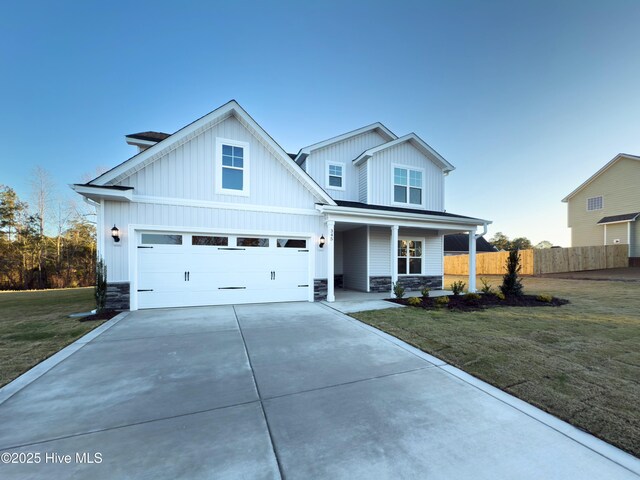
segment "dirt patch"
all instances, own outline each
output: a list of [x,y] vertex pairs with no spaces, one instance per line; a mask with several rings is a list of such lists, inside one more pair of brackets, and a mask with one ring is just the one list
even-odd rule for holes
[[570,303],[565,299],[554,297],[544,299],[539,296],[533,295],[510,296],[502,299],[496,295],[490,294],[473,296],[457,295],[448,296],[449,301],[445,303],[441,299],[446,297],[427,297],[429,298],[411,297],[420,299],[420,303],[410,303],[415,301],[409,298],[397,299],[386,299],[390,302],[429,310],[446,308],[450,310],[465,311],[475,311],[488,308],[501,307],[548,307],[553,306],[557,307]]
[[79,322],[83,322],[103,320],[109,320],[117,315],[122,312],[116,310],[105,310],[105,311],[84,317],[78,319]]
[[640,282],[640,267],[630,267],[626,268],[620,268],[572,272],[568,272],[552,274],[547,274],[539,275],[539,277],[561,279],[584,280],[607,281],[632,282]]

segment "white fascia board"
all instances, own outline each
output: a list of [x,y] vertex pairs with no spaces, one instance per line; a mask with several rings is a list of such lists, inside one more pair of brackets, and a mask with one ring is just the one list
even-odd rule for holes
[[80,185],[71,185],[70,187],[77,193],[96,202],[102,200],[106,200],[128,202],[132,202],[133,193],[133,189],[122,190],[118,190],[106,188],[101,188],[100,186]]
[[126,136],[125,139],[127,144],[131,145],[140,146],[149,146],[154,145],[159,142],[157,141],[153,141],[137,139],[130,137]]
[[370,158],[375,154],[379,152],[406,142],[411,142],[424,154],[433,156],[440,164],[441,169],[446,173],[452,172],[456,168],[447,161],[436,151],[414,133],[411,133],[404,136],[370,149],[364,152],[353,161],[354,165],[358,165]]
[[197,120],[179,130],[164,141],[155,144],[93,180],[89,183],[97,185],[105,185],[109,182],[120,177],[130,171],[134,171],[139,166],[159,153],[177,143],[207,125],[220,120],[230,115],[234,115],[253,129],[272,150],[287,168],[321,200],[335,206],[333,199],[298,166],[287,154],[282,148],[235,100],[231,101]]
[[296,162],[303,155],[308,155],[313,151],[350,138],[370,131],[378,130],[389,140],[396,140],[398,137],[380,122],[376,122],[375,124],[368,125],[344,134],[336,136],[301,149],[296,157]]
[[346,222],[361,219],[383,219],[387,225],[388,222],[398,224],[399,220],[403,221],[401,226],[406,226],[405,222],[428,222],[434,224],[434,228],[449,229],[456,228],[467,231],[470,226],[489,225],[492,221],[482,219],[472,218],[447,217],[435,215],[416,214],[403,212],[346,207],[322,205],[316,205],[316,207],[321,213],[329,215],[336,220]]
[[598,177],[612,166],[619,160],[623,158],[640,161],[640,157],[632,155],[621,153],[617,155],[594,174],[590,177],[574,190],[564,198],[563,197],[562,202],[567,203],[569,199],[576,195],[580,191],[594,181]]

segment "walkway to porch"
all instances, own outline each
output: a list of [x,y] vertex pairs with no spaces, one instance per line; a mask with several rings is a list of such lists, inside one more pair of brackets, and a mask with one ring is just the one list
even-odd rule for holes
[[[369,310],[375,310],[391,308],[403,308],[403,306],[384,300],[392,296],[386,292],[365,292],[343,289],[335,289],[335,302],[328,303],[322,302],[343,313],[351,313]],[[452,292],[447,290],[434,290],[429,293],[431,297],[443,296],[452,294]],[[418,291],[406,291],[405,297],[419,296],[422,294]]]

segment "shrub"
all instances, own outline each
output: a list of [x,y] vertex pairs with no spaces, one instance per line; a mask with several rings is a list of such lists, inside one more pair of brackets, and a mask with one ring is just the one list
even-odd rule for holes
[[505,295],[501,292],[496,292],[495,295],[499,300],[504,300],[506,299]]
[[553,300],[553,296],[546,294],[540,294],[542,295],[538,295],[536,298],[537,301],[547,303],[551,303]]
[[487,294],[487,295],[492,293],[493,289],[492,285],[487,281],[489,280],[481,276],[480,280],[482,284],[481,290],[483,294]]
[[405,292],[405,288],[396,282],[393,286],[393,292],[396,298],[399,299],[403,298]]
[[435,302],[436,306],[443,307],[448,305],[450,300],[448,296],[441,296],[435,298]]
[[466,283],[461,281],[456,281],[451,284],[451,289],[453,293],[454,296],[458,296],[464,289],[466,285]]
[[411,306],[417,307],[422,305],[422,302],[420,298],[416,297],[410,297],[408,300],[408,304]]
[[481,298],[480,294],[468,292],[470,293],[465,294],[463,298],[464,298],[465,302],[472,303],[477,301],[481,299]]
[[517,250],[510,250],[506,265],[507,272],[503,277],[503,282],[500,288],[501,292],[506,296],[512,295],[513,296],[520,296],[523,292],[523,286],[518,274],[521,269],[520,260],[520,256]]
[[96,309],[98,313],[102,312],[104,310],[106,302],[107,286],[107,268],[102,258],[98,258],[96,263],[95,282],[95,286],[94,295],[96,302]]
[[431,289],[427,286],[423,286],[421,290],[421,295],[423,299],[425,299],[429,297],[429,294]]

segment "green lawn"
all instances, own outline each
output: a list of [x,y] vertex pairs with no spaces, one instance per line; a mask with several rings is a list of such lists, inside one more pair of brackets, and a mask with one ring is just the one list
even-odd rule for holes
[[[525,278],[525,293],[548,293],[570,300],[571,304],[560,307],[498,308],[469,313],[442,311],[430,312],[415,308],[396,309],[357,313],[354,317],[389,333],[567,421],[635,455],[640,457],[640,284],[608,281],[565,280],[544,278]],[[445,286],[453,281],[466,278],[450,276],[446,278]],[[495,287],[500,283],[500,277],[488,277]]]
[[103,321],[80,322],[76,319],[68,318],[68,314],[92,310],[95,306],[92,287],[72,289],[20,292],[0,292],[0,386],[4,385],[102,323]]

